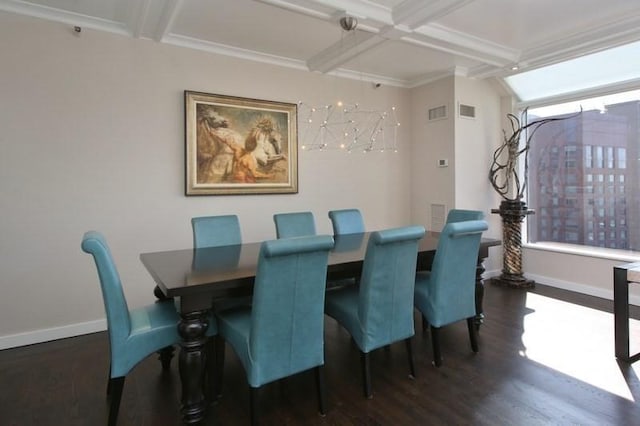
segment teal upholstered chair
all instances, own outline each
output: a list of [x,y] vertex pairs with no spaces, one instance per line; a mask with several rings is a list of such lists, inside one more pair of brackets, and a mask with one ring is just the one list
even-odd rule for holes
[[242,243],[239,221],[237,215],[223,215],[219,216],[215,216],[195,217],[191,219],[193,234],[193,245],[195,248],[206,247],[216,247],[230,245],[237,245]]
[[241,307],[218,313],[219,335],[232,346],[245,369],[248,383],[251,389],[251,418],[254,425],[257,421],[257,391],[262,385],[315,367],[318,390],[320,412],[324,415],[325,409],[323,375],[322,368],[324,364],[324,303],[328,254],[334,243],[332,237],[327,235],[291,238],[262,242],[258,264],[251,307]]
[[376,349],[404,339],[409,357],[411,374],[415,376],[411,347],[411,338],[414,334],[414,324],[413,303],[418,241],[425,235],[425,229],[419,225],[373,232],[368,241],[359,287],[350,286],[327,293],[324,312],[348,330],[361,352],[364,392],[367,399],[372,397],[370,379],[369,353]]
[[275,214],[273,217],[275,223],[277,239],[304,236],[316,235],[316,231],[314,218],[312,212],[296,212],[292,213],[285,213]]
[[[335,240],[335,246],[334,251],[339,251],[344,250],[357,241],[358,237],[353,234],[360,234],[365,232],[364,222],[361,214],[358,209],[329,210],[328,215],[331,221]],[[357,276],[347,275],[343,273],[339,273],[339,275],[333,275],[329,277],[328,284],[328,289],[333,289],[348,285],[358,284],[359,274]]]
[[456,209],[451,209],[448,213],[446,220],[446,224],[451,223],[472,220],[484,220],[484,213],[481,211],[472,210]]
[[417,272],[415,291],[415,305],[422,315],[424,320],[430,325],[434,358],[434,364],[440,367],[442,360],[438,336],[440,328],[449,324],[466,319],[472,350],[478,352],[477,333],[474,323],[474,318],[476,314],[475,297],[475,288],[476,266],[482,232],[489,228],[484,220],[476,220],[450,223],[445,226],[440,236],[431,272]]
[[327,212],[332,224],[334,235],[339,235],[359,233],[365,232],[364,222],[361,214],[358,209],[345,209],[341,210],[334,210]]
[[[129,310],[122,287],[120,278],[106,241],[101,233],[90,231],[84,234],[81,245],[83,251],[92,255],[97,269],[106,313],[110,346],[110,368],[107,394],[110,398],[109,425],[116,424],[125,377],[129,371],[150,354],[180,341],[177,328],[180,319],[172,300],[160,301],[144,307]],[[216,334],[217,327],[215,322],[209,320],[208,336]]]

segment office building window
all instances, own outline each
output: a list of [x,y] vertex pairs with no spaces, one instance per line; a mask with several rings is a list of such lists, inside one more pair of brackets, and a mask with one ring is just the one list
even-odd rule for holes
[[[628,232],[626,223],[640,223],[640,172],[640,162],[633,161],[627,162],[627,158],[640,158],[640,90],[602,97],[582,100],[573,105],[559,104],[536,108],[530,108],[527,113],[529,121],[539,118],[566,117],[571,115],[582,106],[583,113],[568,119],[549,123],[539,128],[532,137],[529,154],[529,167],[528,204],[540,212],[546,212],[543,223],[539,214],[528,217],[528,237],[530,242],[547,241],[602,247],[640,250],[640,232]],[[550,234],[548,225],[552,224]]]

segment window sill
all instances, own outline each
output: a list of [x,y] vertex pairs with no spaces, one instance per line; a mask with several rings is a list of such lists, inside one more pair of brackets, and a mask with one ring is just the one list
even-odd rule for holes
[[536,243],[524,243],[522,248],[575,255],[624,262],[636,262],[640,261],[640,252],[629,250],[625,250],[575,245],[565,243],[545,242],[538,242]]

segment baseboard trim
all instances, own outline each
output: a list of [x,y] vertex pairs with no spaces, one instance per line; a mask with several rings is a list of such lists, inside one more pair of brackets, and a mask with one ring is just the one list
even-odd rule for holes
[[51,328],[4,336],[0,336],[0,350],[40,343],[87,334],[103,331],[107,329],[107,324],[105,319],[92,321]]
[[[552,287],[584,294],[609,300],[613,300],[613,284],[611,284],[611,288],[607,289],[599,287],[595,287],[579,283],[561,280],[554,278],[536,274],[525,273],[526,277],[533,280],[538,283]],[[631,305],[640,306],[640,296],[629,294],[629,304]],[[500,271],[493,271],[485,273],[487,278],[498,276],[500,275]]]

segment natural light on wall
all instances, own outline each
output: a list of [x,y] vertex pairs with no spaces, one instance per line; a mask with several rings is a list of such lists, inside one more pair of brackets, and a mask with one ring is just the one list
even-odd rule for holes
[[541,99],[622,82],[640,80],[640,41],[553,65],[513,75],[505,78],[506,83],[511,87],[522,103],[536,99]]

